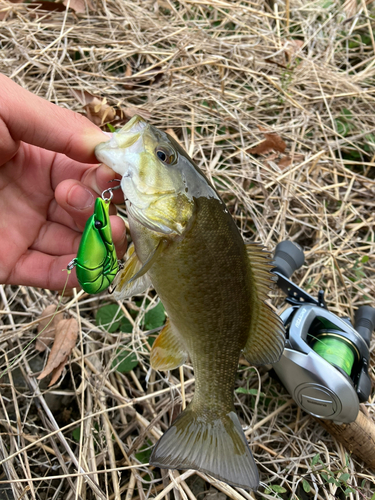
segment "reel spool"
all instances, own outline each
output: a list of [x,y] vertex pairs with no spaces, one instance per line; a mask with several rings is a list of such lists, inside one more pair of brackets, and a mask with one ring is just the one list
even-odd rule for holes
[[279,362],[272,366],[286,388],[300,407],[316,417],[333,420],[338,423],[350,423],[356,419],[359,409],[359,402],[367,401],[371,390],[371,381],[368,374],[368,366],[370,354],[368,349],[375,324],[375,309],[369,306],[363,306],[356,312],[354,328],[348,318],[340,318],[327,310],[323,291],[319,292],[317,300],[293,283],[288,277],[305,262],[302,248],[289,241],[285,241],[276,246],[273,271],[278,277],[277,285],[287,294],[286,301],[292,305],[281,314],[286,331],[286,342],[284,352]]
[[354,345],[342,337],[339,332],[334,331],[324,331],[317,333],[316,337],[311,346],[314,351],[329,363],[348,375],[350,378],[353,367],[355,361],[359,362],[358,352]]

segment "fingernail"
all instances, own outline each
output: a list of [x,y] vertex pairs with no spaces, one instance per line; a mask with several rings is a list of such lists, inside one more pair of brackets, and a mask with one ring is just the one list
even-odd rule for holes
[[94,204],[94,197],[90,191],[79,186],[73,186],[70,190],[68,194],[67,201],[68,204],[77,210],[83,210],[90,207]]

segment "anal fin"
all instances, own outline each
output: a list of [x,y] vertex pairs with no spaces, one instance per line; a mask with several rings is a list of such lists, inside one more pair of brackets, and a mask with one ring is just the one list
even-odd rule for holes
[[188,354],[178,333],[173,327],[169,319],[168,319],[166,324],[159,334],[152,347],[150,358],[152,368],[156,370],[172,370],[182,365],[186,361]]
[[283,324],[280,318],[265,301],[268,297],[268,294],[276,277],[271,272],[273,267],[270,253],[264,250],[260,245],[254,244],[247,244],[247,251],[252,273],[254,289],[256,290],[256,297],[251,305],[252,313],[252,319],[248,339],[244,348],[243,353],[246,359],[253,365],[272,364],[278,361],[283,351],[285,342],[285,332]]

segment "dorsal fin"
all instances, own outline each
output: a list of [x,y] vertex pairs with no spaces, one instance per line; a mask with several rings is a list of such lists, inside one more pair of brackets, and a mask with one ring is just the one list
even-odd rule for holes
[[251,364],[258,365],[278,362],[283,351],[285,340],[285,333],[283,324],[280,318],[265,301],[268,299],[268,294],[272,285],[276,278],[271,272],[273,267],[271,254],[265,250],[258,244],[251,243],[247,245],[247,251],[252,273],[253,283],[252,283],[255,293],[255,297],[251,303],[252,317],[250,330],[247,342],[244,348],[243,353],[245,357]]

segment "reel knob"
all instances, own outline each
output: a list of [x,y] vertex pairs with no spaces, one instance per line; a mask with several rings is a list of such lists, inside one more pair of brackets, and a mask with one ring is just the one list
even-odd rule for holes
[[366,305],[359,307],[355,314],[355,322],[354,327],[357,331],[362,337],[365,341],[368,346],[370,346],[371,336],[372,338],[372,333],[375,327],[375,308]]
[[278,244],[275,249],[274,258],[273,264],[275,265],[274,272],[278,272],[287,278],[288,278],[298,269],[304,264],[304,254],[302,248],[297,244],[293,242],[289,241],[283,241]]

